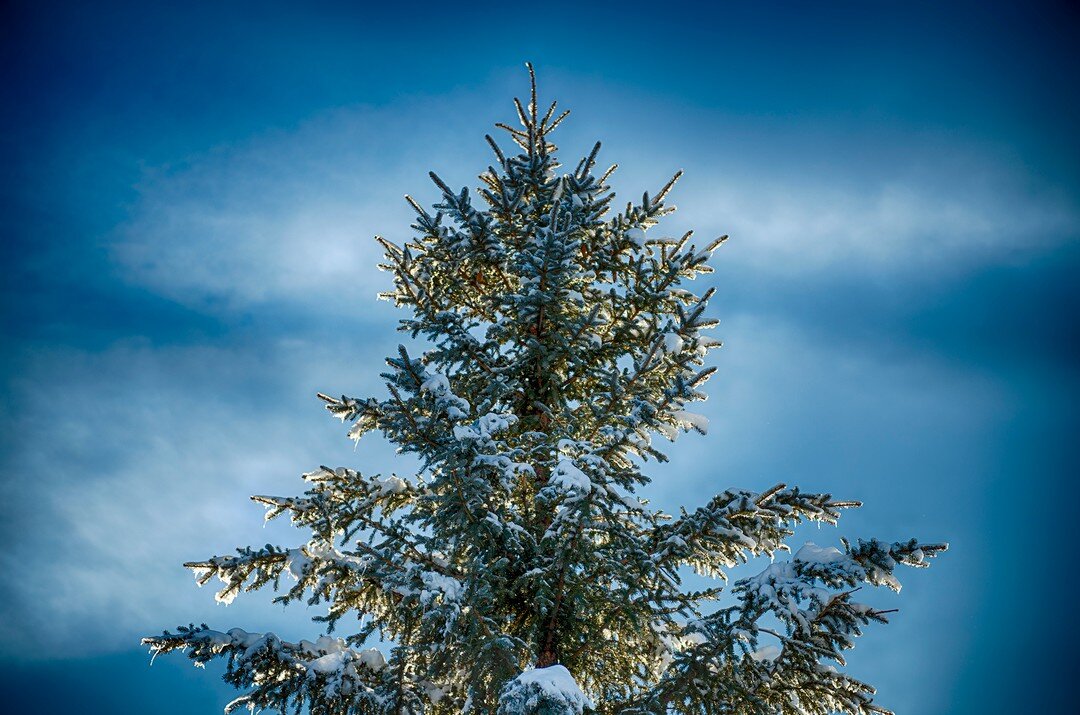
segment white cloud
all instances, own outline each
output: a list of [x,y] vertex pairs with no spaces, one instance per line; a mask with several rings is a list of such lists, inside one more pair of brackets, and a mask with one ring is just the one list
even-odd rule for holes
[[212,587],[199,591],[181,562],[268,541],[293,546],[305,538],[282,520],[263,528],[262,509],[247,499],[253,493],[296,494],[305,489],[299,475],[321,464],[342,464],[370,472],[408,469],[408,462],[375,439],[357,449],[313,394],[318,389],[362,395],[380,393],[377,368],[387,345],[377,341],[368,349],[341,351],[327,344],[295,339],[233,348],[173,347],[121,344],[99,354],[69,349],[40,350],[28,356],[28,367],[14,389],[14,429],[20,444],[5,459],[5,472],[20,476],[3,484],[3,501],[13,510],[0,560],[6,579],[8,617],[0,626],[5,651],[25,648],[37,658],[128,649],[143,635],[190,621],[280,630],[300,636],[319,631],[302,605],[283,614],[264,593],[242,598],[227,610],[214,604]]
[[706,176],[677,197],[685,212],[680,221],[734,236],[725,257],[753,268],[795,274],[826,270],[848,272],[871,270],[876,273],[916,269],[947,273],[962,272],[986,265],[1024,260],[1080,234],[1080,214],[1063,199],[1047,196],[1027,197],[1003,180],[949,192],[918,181],[885,178],[855,187],[844,181],[776,179],[767,177],[723,180]]
[[[437,197],[425,174],[435,168],[452,186],[473,185],[490,158],[482,137],[495,119],[506,119],[506,101],[496,110],[487,94],[457,92],[443,97],[411,98],[379,108],[346,108],[318,116],[292,130],[275,131],[194,157],[185,166],[147,171],[130,218],[112,237],[111,249],[126,278],[188,305],[246,309],[270,300],[353,307],[390,283],[374,269],[381,255],[371,237],[378,233],[398,240],[408,237],[413,214],[401,198],[408,191],[427,203]],[[731,234],[724,260],[781,273],[925,271],[951,273],[1024,258],[1079,235],[1080,213],[1071,198],[1048,188],[1023,170],[968,147],[945,148],[910,135],[910,157],[893,164],[855,167],[836,159],[824,165],[813,151],[778,157],[767,136],[727,119],[683,107],[650,107],[656,125],[670,125],[670,133],[646,137],[632,98],[600,89],[600,95],[575,100],[591,104],[582,123],[572,118],[564,135],[564,162],[588,148],[594,136],[613,140],[600,159],[623,163],[614,185],[628,198],[658,187],[675,167],[686,166],[687,174],[671,198],[682,208],[663,230],[695,229],[702,235]],[[849,153],[859,148],[828,137]],[[793,143],[780,127],[775,140]]]
[[483,124],[464,127],[456,100],[433,100],[425,103],[405,102],[390,109],[348,109],[320,116],[291,131],[276,131],[194,157],[184,167],[149,170],[138,188],[140,196],[128,221],[111,235],[110,249],[125,278],[187,305],[243,309],[269,301],[320,302],[352,307],[356,300],[368,300],[391,283],[375,269],[382,254],[372,237],[380,234],[399,241],[409,236],[413,214],[403,198],[405,193],[436,198],[427,173],[433,166],[444,166],[456,178],[464,165],[476,167],[458,180],[471,182],[484,166]]

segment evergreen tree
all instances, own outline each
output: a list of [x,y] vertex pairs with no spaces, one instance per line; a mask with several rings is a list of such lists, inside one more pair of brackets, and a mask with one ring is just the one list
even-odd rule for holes
[[[384,397],[319,396],[333,415],[351,424],[350,438],[375,430],[422,461],[422,472],[409,479],[324,467],[303,475],[309,488],[301,497],[255,496],[271,517],[286,514],[311,537],[296,549],[268,545],[189,564],[201,585],[215,576],[223,582],[219,602],[272,583],[281,602],[325,603],[327,632],[347,623],[348,635],[291,643],[270,633],[220,632],[194,625],[143,640],[156,655],[184,648],[197,664],[223,657],[228,682],[247,692],[231,704],[321,714],[520,713],[882,713],[871,687],[835,669],[865,625],[886,615],[853,599],[862,584],[898,588],[896,565],[923,566],[946,545],[863,541],[836,549],[809,544],[732,587],[728,605],[716,604],[726,569],[756,556],[777,554],[802,521],[835,523],[841,510],[858,504],[779,485],[760,493],[726,490],[695,510],[671,518],[635,496],[648,480],[641,467],[666,458],[653,440],[708,428],[704,418],[687,410],[715,368],[704,366],[705,354],[720,343],[702,333],[717,322],[705,313],[712,289],[696,295],[685,283],[710,270],[706,262],[724,238],[697,245],[690,234],[671,239],[654,231],[678,174],[656,192],[616,213],[607,181],[615,167],[594,174],[600,143],[569,172],[560,172],[550,135],[568,113],[539,112],[534,79],[529,104],[514,100],[520,127],[498,124],[518,148],[509,155],[488,135],[494,163],[481,177],[480,202],[430,174],[443,196],[432,212],[408,198],[416,212],[415,237],[401,245],[379,237],[394,287],[381,296],[410,311],[399,328],[429,348],[417,356],[402,346],[387,362]],[[715,586],[696,592],[681,585],[684,566],[715,580]]]

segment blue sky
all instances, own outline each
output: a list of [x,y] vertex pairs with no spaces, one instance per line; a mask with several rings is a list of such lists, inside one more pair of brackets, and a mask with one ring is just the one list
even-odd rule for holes
[[629,199],[684,167],[669,228],[733,236],[717,257],[718,368],[704,411],[713,422],[709,437],[683,437],[654,476],[650,496],[669,509],[731,486],[763,489],[781,480],[867,503],[833,529],[798,536],[832,545],[842,535],[949,540],[954,548],[930,570],[908,573],[901,596],[874,596],[899,614],[861,639],[850,668],[880,687],[880,703],[906,713],[1044,712],[1062,708],[1076,628],[1071,551],[1077,539],[1070,493],[1077,472],[1080,227],[1076,18],[1062,4],[834,2],[830,3],[681,3],[495,6],[232,3],[16,3],[4,10],[0,257],[3,261],[0,429],[0,539],[0,674],[7,701],[40,712],[216,713],[233,696],[223,683],[174,656],[149,667],[137,637],[191,621],[304,636],[317,632],[304,609],[283,612],[258,593],[222,608],[178,564],[243,544],[298,543],[302,536],[263,521],[249,494],[300,491],[299,474],[321,463],[406,472],[410,465],[374,439],[355,448],[313,398],[315,391],[378,395],[380,361],[398,343],[393,309],[373,297],[384,286],[372,235],[408,236],[407,191],[430,204],[429,168],[454,185],[471,185],[489,161],[482,134],[512,115],[509,99],[525,90],[524,60],[537,64],[543,94],[573,109],[559,142],[568,161],[603,139],[603,159],[621,164],[614,186]]

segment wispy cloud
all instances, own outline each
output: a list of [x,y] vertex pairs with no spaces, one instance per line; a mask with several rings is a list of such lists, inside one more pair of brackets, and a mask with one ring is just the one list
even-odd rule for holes
[[[66,349],[38,350],[10,396],[18,414],[9,427],[21,436],[18,446],[5,457],[4,473],[21,476],[3,483],[4,502],[17,506],[5,530],[2,566],[6,573],[4,602],[17,613],[0,626],[4,651],[30,648],[37,657],[130,648],[139,634],[189,620],[230,621],[239,618],[254,627],[292,628],[307,617],[302,607],[283,617],[260,596],[226,612],[215,610],[211,593],[197,592],[181,562],[276,539],[293,546],[304,538],[283,523],[263,529],[259,509],[246,498],[255,493],[302,493],[301,473],[336,460],[373,472],[408,469],[409,462],[374,440],[358,453],[313,396],[316,389],[376,394],[380,356],[365,349],[337,350],[325,340],[293,339],[217,348],[186,346],[167,348],[125,343],[100,353]],[[374,340],[375,351],[389,347]]]
[[[322,463],[349,465],[370,472],[408,472],[415,465],[375,438],[354,447],[311,397],[316,388],[359,395],[382,394],[376,371],[396,338],[389,323],[378,327],[366,349],[357,351],[351,340],[305,335],[211,347],[121,344],[99,353],[62,349],[39,352],[13,394],[21,443],[4,466],[26,479],[6,485],[5,502],[20,505],[11,527],[20,533],[0,558],[5,573],[18,574],[4,585],[19,615],[4,622],[2,637],[8,649],[32,646],[39,656],[130,648],[138,634],[190,620],[307,635],[315,629],[302,606],[281,614],[264,593],[240,599],[228,611],[213,603],[210,591],[198,591],[179,563],[248,544],[299,544],[304,536],[282,523],[263,528],[260,509],[246,499],[251,493],[296,493],[303,490],[297,475]],[[845,346],[811,345],[791,327],[745,318],[727,322],[722,332],[731,346],[717,354],[721,372],[711,386],[712,400],[702,407],[714,421],[709,438],[681,437],[671,464],[648,468],[657,481],[650,492],[662,506],[694,505],[701,494],[729,487],[762,488],[775,481],[793,479],[809,488],[841,490],[852,478],[847,471],[881,467],[882,454],[848,448],[854,428],[872,445],[880,432],[892,433],[898,452],[936,432],[963,444],[983,431],[989,397],[978,382],[960,380],[944,365],[849,351]],[[845,497],[885,492],[889,499],[869,514],[900,510],[904,520],[912,520],[920,482],[911,480],[902,493],[882,488],[877,474]],[[932,480],[941,473],[929,470],[921,478]]]
[[483,168],[483,137],[473,130],[474,146],[465,148],[459,139],[466,134],[461,126],[461,96],[378,109],[361,108],[331,112],[290,131],[274,132],[197,156],[183,166],[147,170],[130,220],[113,232],[109,246],[124,278],[185,304],[231,310],[276,301],[351,307],[370,299],[387,281],[378,279],[375,266],[380,256],[374,236],[404,237],[414,214],[403,199],[405,192],[432,193],[427,175],[432,154],[442,166],[476,165],[474,174]]
[[1003,176],[1000,182],[984,182],[949,193],[912,177],[905,181],[886,179],[860,186],[846,186],[808,177],[803,180],[704,180],[701,187],[682,196],[681,204],[687,207],[687,222],[722,229],[737,238],[730,246],[730,257],[752,269],[786,274],[871,272],[875,274],[919,270],[952,275],[995,264],[1021,262],[1080,235],[1080,214],[1064,197],[1030,196]]
[[[408,191],[430,200],[437,197],[426,178],[427,170],[438,169],[451,183],[472,185],[488,160],[481,134],[501,113],[483,117],[477,106],[489,108],[474,95],[459,93],[436,98],[412,99],[384,107],[335,110],[291,130],[280,130],[196,156],[182,166],[147,170],[130,220],[113,233],[110,248],[124,278],[187,305],[232,311],[274,301],[349,307],[369,299],[386,281],[374,271],[380,255],[372,236],[407,237],[412,216],[401,195]],[[744,129],[735,124],[705,129],[701,145],[692,149],[671,136],[634,147],[619,175],[615,185],[632,197],[662,181],[674,156],[684,160],[688,174],[672,198],[682,209],[660,232],[694,228],[705,235],[727,233],[735,237],[724,257],[750,270],[794,275],[926,272],[949,275],[992,264],[1020,261],[1080,236],[1080,214],[1071,197],[990,156],[973,155],[968,147],[951,153],[912,134],[910,156],[899,164],[861,169],[861,178],[853,182],[849,166],[819,167],[812,156],[792,156],[777,162],[773,149],[746,135],[734,164],[725,161]],[[612,95],[583,127],[570,131],[566,161],[585,147],[591,132],[613,135],[616,152],[636,130],[626,117],[629,98]],[[709,132],[727,136],[727,143],[711,142]]]

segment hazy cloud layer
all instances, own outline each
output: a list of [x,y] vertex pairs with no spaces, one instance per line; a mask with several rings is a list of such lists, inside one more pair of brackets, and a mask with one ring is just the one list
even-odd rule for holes
[[[438,198],[426,175],[433,168],[454,185],[474,187],[487,159],[481,133],[503,113],[484,118],[464,109],[476,96],[459,94],[383,107],[339,110],[309,121],[292,131],[278,131],[193,157],[181,166],[146,170],[130,220],[114,232],[110,248],[126,279],[194,307],[235,310],[277,300],[348,311],[386,284],[375,268],[381,254],[372,236],[407,237],[413,214],[401,197],[407,191],[428,202]],[[659,187],[676,156],[688,174],[672,197],[681,212],[654,230],[666,233],[694,228],[706,238],[723,232],[735,237],[722,257],[749,271],[798,275],[831,273],[843,275],[964,272],[994,264],[1019,262],[1075,237],[1079,213],[1067,194],[1032,189],[1033,178],[987,157],[971,157],[961,150],[929,160],[938,147],[910,136],[912,156],[901,166],[882,167],[855,184],[845,171],[800,167],[798,156],[774,167],[759,158],[768,147],[743,144],[737,165],[718,167],[726,150],[693,150],[667,138],[635,147],[628,157],[614,155],[634,128],[615,123],[628,99],[615,96],[600,104],[608,110],[570,133],[564,163],[587,149],[591,130],[617,138],[603,158],[625,162],[614,184],[622,199],[640,197],[640,191]],[[745,131],[734,125],[717,133]]]
[[[298,475],[336,457],[374,471],[407,465],[388,458],[390,450],[365,449],[361,460],[343,436],[344,431],[313,398],[317,389],[375,393],[378,356],[363,350],[333,351],[325,344],[302,338],[219,348],[198,346],[156,349],[144,344],[121,344],[98,354],[62,349],[32,355],[32,366],[13,389],[12,402],[20,408],[12,426],[25,439],[5,463],[5,471],[24,475],[24,479],[5,483],[6,502],[21,505],[5,532],[18,535],[1,557],[5,568],[23,575],[4,584],[21,617],[4,621],[5,649],[33,646],[38,657],[128,648],[140,632],[183,621],[240,617],[253,612],[245,605],[238,614],[213,613],[211,592],[196,593],[181,562],[286,535],[289,544],[302,538],[285,526],[261,528],[260,508],[247,500],[253,493],[298,493],[304,486]],[[266,628],[264,605],[248,623]],[[169,604],[170,623],[161,622],[163,604]]]

